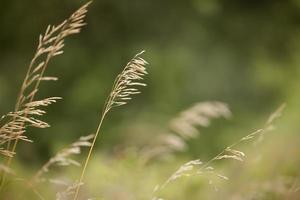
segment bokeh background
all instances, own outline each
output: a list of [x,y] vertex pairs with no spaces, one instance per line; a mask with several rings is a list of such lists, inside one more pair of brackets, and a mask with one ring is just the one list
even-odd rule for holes
[[[45,118],[52,126],[44,130],[30,130],[29,135],[35,142],[31,144],[23,143],[18,147],[20,152],[17,157],[20,163],[26,163],[28,169],[35,169],[59,149],[75,140],[80,136],[89,134],[95,131],[103,103],[110,90],[114,78],[131,57],[142,50],[147,50],[143,57],[150,63],[146,80],[148,86],[126,106],[119,108],[110,113],[103,126],[101,139],[97,143],[97,158],[104,156],[121,159],[113,162],[119,169],[123,162],[121,158],[130,149],[137,149],[168,128],[169,121],[179,112],[197,102],[217,100],[228,104],[233,114],[231,120],[216,120],[210,127],[202,129],[199,137],[188,142],[188,149],[183,153],[176,155],[174,163],[180,163],[181,159],[209,158],[223,147],[244,135],[260,127],[270,113],[282,103],[286,101],[287,107],[282,118],[278,121],[279,131],[273,134],[281,138],[275,141],[286,141],[287,147],[292,140],[296,146],[290,147],[297,152],[299,142],[300,80],[300,0],[233,0],[229,1],[213,0],[170,0],[160,1],[132,0],[128,1],[104,0],[95,0],[91,6],[87,18],[87,25],[80,34],[67,39],[64,54],[52,61],[46,74],[60,77],[58,81],[41,85],[41,92],[39,97],[62,96],[63,100],[50,107]],[[57,24],[67,17],[85,1],[75,0],[61,0],[41,1],[33,0],[21,1],[1,1],[0,12],[0,110],[2,114],[12,110],[20,87],[26,71],[37,44],[38,35],[44,31],[48,24]],[[162,168],[166,177],[177,165]],[[275,148],[285,152],[286,146],[280,145]],[[98,169],[96,160],[92,168]],[[299,156],[296,152],[291,158]]]

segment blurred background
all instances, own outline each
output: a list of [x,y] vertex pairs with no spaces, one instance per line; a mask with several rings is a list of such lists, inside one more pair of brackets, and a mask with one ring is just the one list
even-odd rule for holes
[[[121,159],[117,164],[119,168],[127,154],[147,144],[150,140],[168,129],[169,121],[180,112],[197,102],[210,101],[221,101],[227,103],[233,115],[230,120],[218,119],[206,128],[201,128],[199,137],[188,141],[188,148],[183,152],[175,156],[175,163],[180,163],[181,159],[209,158],[221,149],[244,135],[262,126],[268,115],[284,102],[288,104],[283,116],[278,122],[279,131],[274,134],[289,144],[292,140],[298,157],[299,129],[300,94],[298,93],[300,85],[300,0],[233,0],[229,1],[213,0],[171,0],[159,1],[133,0],[127,1],[105,0],[95,0],[90,8],[87,18],[87,25],[80,34],[67,39],[65,53],[52,61],[47,71],[47,75],[60,77],[58,81],[41,85],[40,98],[51,96],[62,96],[63,100],[48,108],[48,115],[43,118],[53,126],[47,130],[30,130],[29,135],[35,142],[31,144],[23,143],[18,147],[20,152],[17,156],[20,163],[26,162],[28,168],[35,169],[59,149],[76,140],[79,136],[89,134],[95,131],[103,104],[110,91],[114,78],[132,57],[141,50],[147,50],[143,57],[150,63],[148,70],[149,74],[145,81],[148,86],[127,105],[114,110],[106,119],[103,126],[101,139],[97,142],[98,160],[101,156]],[[0,37],[0,114],[13,110],[16,98],[30,61],[37,45],[39,34],[45,31],[48,24],[58,24],[85,2],[77,0],[58,0],[46,1],[28,0],[24,2],[13,0],[0,2],[0,22],[1,26]],[[165,177],[178,165],[173,165],[164,170]],[[285,146],[279,146],[277,150],[285,151]]]

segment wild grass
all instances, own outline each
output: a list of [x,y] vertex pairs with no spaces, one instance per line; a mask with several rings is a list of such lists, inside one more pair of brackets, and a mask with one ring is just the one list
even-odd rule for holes
[[162,134],[159,134],[158,137],[153,139],[153,144],[150,144],[142,149],[141,154],[144,163],[146,163],[153,159],[168,157],[172,156],[176,152],[181,152],[185,151],[188,145],[187,142],[191,139],[197,138],[200,134],[199,127],[208,127],[213,119],[223,118],[228,119],[231,117],[231,112],[229,108],[226,103],[222,102],[212,102],[198,102],[181,112],[177,116],[170,120],[169,125],[169,130]]
[[117,77],[114,82],[113,87],[104,105],[102,114],[95,135],[94,139],[91,146],[83,168],[81,174],[77,188],[75,193],[74,200],[78,198],[80,187],[82,182],[92,153],[102,125],[103,121],[105,117],[112,108],[124,105],[130,100],[132,95],[138,94],[141,92],[135,86],[146,86],[146,84],[142,82],[143,78],[147,73],[145,66],[148,64],[144,59],[139,56],[143,53],[143,51],[134,56],[134,57],[125,67],[121,73]]
[[69,18],[65,20],[57,26],[53,26],[49,25],[44,34],[39,35],[38,45],[35,53],[31,61],[21,87],[16,103],[14,111],[3,116],[1,121],[3,124],[0,129],[0,145],[1,153],[9,157],[5,166],[9,167],[16,149],[19,139],[30,141],[25,134],[26,130],[26,127],[31,126],[39,128],[46,128],[50,126],[48,124],[33,117],[42,115],[46,112],[37,108],[41,106],[47,106],[55,102],[61,97],[52,97],[39,100],[34,100],[38,92],[41,81],[46,81],[57,80],[57,77],[48,77],[44,75],[51,59],[63,53],[64,42],[65,38],[71,35],[79,33],[82,27],[85,25],[84,20],[88,5],[92,2],[89,2],[83,6],[72,14]]
[[[4,184],[6,173],[10,172],[9,166],[15,153],[16,147],[19,140],[30,141],[25,134],[27,126],[33,126],[39,128],[48,128],[49,124],[33,117],[35,116],[43,116],[46,112],[38,108],[42,106],[47,106],[62,98],[58,97],[52,97],[41,100],[34,101],[37,92],[41,81],[57,80],[57,77],[46,77],[44,74],[49,63],[52,58],[63,53],[64,40],[67,36],[79,33],[81,28],[85,25],[84,20],[87,8],[91,2],[88,2],[75,12],[67,19],[57,26],[53,26],[49,25],[44,35],[40,35],[37,50],[30,64],[24,80],[16,103],[15,110],[3,116],[2,121],[6,120],[0,130],[1,141],[0,142],[1,146],[7,144],[6,148],[0,147],[0,153],[5,156],[10,157],[5,165],[1,165],[2,179],[2,183]],[[97,139],[99,134],[102,123],[105,117],[112,108],[124,105],[130,100],[132,95],[140,93],[136,86],[147,86],[142,82],[143,76],[147,74],[145,66],[148,63],[140,57],[143,51],[138,54],[126,65],[124,69],[117,77],[113,85],[111,92],[106,100],[97,130],[94,135],[80,138],[80,139],[58,153],[42,166],[33,177],[30,182],[30,186],[34,187],[34,185],[43,180],[42,177],[44,173],[48,172],[50,167],[54,165],[81,165],[78,162],[69,158],[70,155],[80,153],[80,148],[84,146],[89,146],[90,148],[83,167],[79,181],[70,186],[62,193],[58,193],[57,198],[60,199],[64,196],[69,195],[76,189],[74,199],[78,199],[78,194],[91,156]],[[91,143],[88,140],[93,139]]]
[[[242,162],[244,161],[246,155],[243,151],[236,149],[240,144],[246,142],[250,140],[258,139],[258,141],[262,139],[265,133],[269,131],[274,129],[274,120],[280,117],[285,106],[283,103],[276,111],[270,115],[268,119],[262,128],[255,131],[243,137],[236,142],[226,147],[219,153],[207,162],[203,162],[199,159],[189,161],[179,167],[179,169],[174,172],[162,185],[157,185],[154,191],[158,193],[166,187],[171,183],[182,177],[199,176],[203,177],[208,180],[208,184],[213,186],[215,190],[218,190],[214,183],[214,178],[218,178],[226,181],[230,179],[223,174],[216,171],[212,164],[217,161],[230,159]],[[153,197],[153,200],[161,199],[163,198]]]
[[64,42],[66,37],[79,33],[82,27],[85,25],[84,20],[88,7],[91,2],[88,2],[76,11],[68,18],[58,25],[55,26],[49,25],[44,34],[39,35],[38,45],[34,55],[30,63],[25,77],[18,95],[14,111],[2,116],[1,120],[0,135],[0,153],[8,158],[5,164],[1,169],[1,190],[5,182],[5,175],[9,168],[16,151],[17,145],[19,140],[27,141],[31,141],[26,134],[27,127],[45,128],[49,127],[49,124],[37,118],[47,113],[39,107],[45,106],[44,107],[56,102],[61,97],[50,97],[40,100],[34,100],[38,92],[41,81],[54,81],[58,78],[45,76],[46,69],[53,58],[63,53]]
[[[219,190],[230,185],[230,174],[236,169],[229,165],[228,169],[218,164],[219,162],[226,161],[224,165],[230,160],[244,163],[248,154],[239,147],[251,141],[257,148],[267,133],[275,129],[275,122],[281,115],[285,105],[280,106],[268,119],[261,128],[243,137],[219,152],[216,156],[205,162],[200,159],[193,159],[183,163],[170,176],[166,176],[175,165],[173,162],[160,159],[171,155],[175,157],[177,152],[183,152],[187,150],[190,140],[198,138],[201,132],[198,128],[209,127],[212,121],[219,118],[230,119],[232,114],[226,103],[217,101],[199,102],[186,109],[170,120],[167,131],[157,137],[151,136],[148,144],[140,150],[126,152],[123,159],[106,158],[102,155],[93,156],[96,144],[102,133],[101,128],[105,119],[112,109],[127,104],[135,95],[141,93],[140,86],[146,86],[144,79],[148,73],[146,68],[148,64],[142,57],[144,50],[134,56],[117,76],[103,106],[98,125],[94,134],[81,137],[55,154],[36,171],[28,175],[27,172],[19,173],[20,169],[12,169],[11,165],[13,158],[18,154],[17,147],[19,141],[33,142],[28,135],[28,127],[47,128],[51,125],[41,119],[46,113],[44,108],[62,99],[61,97],[49,97],[39,100],[35,98],[39,90],[41,81],[56,81],[57,77],[49,77],[45,75],[51,60],[55,57],[63,53],[65,39],[71,35],[79,33],[82,27],[86,25],[85,19],[90,1],[76,11],[68,18],[58,25],[54,26],[49,25],[44,34],[40,35],[37,48],[29,66],[18,96],[14,110],[2,116],[0,123],[0,154],[4,161],[0,164],[1,180],[1,199],[54,199],[59,200],[74,199],[97,199],[101,198],[110,199],[150,199],[154,200],[173,199],[220,199]],[[277,173],[276,180],[271,178],[254,184],[248,188],[255,188],[255,194],[247,190],[246,194],[241,194],[241,186],[232,181],[233,192],[226,194],[229,199],[255,199],[257,194],[264,195],[269,192],[284,199],[298,199],[300,190],[299,173],[297,168],[293,173],[293,178],[289,177],[287,187]],[[62,166],[76,166],[75,173],[77,178],[65,180],[65,176],[70,175],[72,168],[62,169],[60,174],[54,171]],[[79,161],[73,157],[79,155],[83,156],[83,147],[88,151],[83,161]],[[204,185],[212,186],[214,190],[197,190]],[[244,167],[245,168],[249,165],[251,169],[244,174],[252,174],[253,167],[248,162]],[[198,188],[193,190],[193,194],[189,191],[185,195],[184,188]],[[290,150],[284,156],[298,154],[299,150],[294,152]],[[184,177],[190,177],[185,183],[181,182]],[[152,186],[160,182],[160,183],[152,192]],[[165,192],[172,187],[177,188],[169,192]],[[87,196],[98,196],[95,198],[87,198]],[[269,165],[265,171],[271,171]],[[258,155],[254,155],[255,160]],[[272,145],[269,149],[273,150]]]

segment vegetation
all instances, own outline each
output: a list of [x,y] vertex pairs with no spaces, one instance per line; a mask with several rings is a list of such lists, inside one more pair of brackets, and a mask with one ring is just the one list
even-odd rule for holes
[[[63,101],[61,96],[41,97],[53,93],[51,89],[44,91],[42,86],[50,81],[58,81],[57,77],[47,75],[54,58],[64,53],[66,40],[69,36],[80,33],[86,24],[86,15],[93,2],[87,2],[59,25],[49,25],[44,33],[39,36],[37,48],[27,70],[17,98],[14,110],[3,115],[0,121],[0,152],[1,156],[0,171],[0,199],[54,199],[58,200],[71,199],[149,199],[154,200],[187,199],[299,199],[300,194],[299,165],[299,140],[297,123],[292,123],[298,118],[294,116],[299,105],[294,101],[286,101],[295,110],[287,109],[287,117],[281,118],[286,104],[282,105],[269,116],[261,128],[247,134],[239,134],[240,130],[259,124],[263,115],[244,115],[245,119],[234,121],[242,124],[229,127],[224,119],[231,121],[234,114],[227,104],[221,101],[198,102],[177,114],[165,117],[161,109],[152,111],[132,108],[147,107],[152,95],[141,95],[143,102],[135,101],[114,114],[110,112],[113,108],[126,105],[136,94],[140,94],[147,82],[151,83],[149,88],[159,85],[158,97],[163,98],[168,89],[173,90],[183,99],[184,94],[181,84],[182,80],[168,85],[155,78],[144,57],[144,51],[136,54],[116,77],[111,90],[105,101],[96,130],[91,130],[97,119],[96,114],[80,113],[80,121],[67,117],[61,122],[57,120],[59,126],[68,127],[68,123],[74,123],[74,128],[60,129],[71,131],[52,135],[39,135],[44,129],[61,130],[50,127],[47,121],[53,121],[47,115],[57,116],[69,107],[65,104],[57,110],[57,103]],[[31,162],[45,143],[49,145],[65,146],[47,158],[47,153],[41,151],[41,158]],[[86,95],[102,93],[92,80],[95,91],[88,90],[83,93],[77,93],[76,99],[84,99]],[[206,12],[216,12],[218,2],[202,4],[208,6]],[[119,129],[113,129],[117,119],[123,117],[126,125]],[[158,73],[166,71],[162,80],[177,75],[165,69],[157,69]],[[118,137],[120,130],[125,142],[112,141],[108,136]],[[79,135],[79,139],[68,145],[67,138]],[[60,73],[63,78],[76,71],[76,67],[69,72]],[[184,89],[193,91],[197,89],[196,85]],[[207,91],[213,90],[213,85],[206,85]],[[115,147],[115,150],[104,150],[107,146]],[[158,119],[154,118],[153,111],[158,112]],[[104,120],[112,130],[105,129]],[[104,149],[96,151],[97,143]],[[144,113],[152,113],[148,116],[140,115],[140,111]],[[85,134],[77,133],[82,127]],[[151,75],[144,80],[149,70]],[[100,74],[96,74],[97,79],[102,79]],[[214,132],[220,132],[222,136],[217,136]],[[175,104],[169,101],[169,107]],[[218,143],[210,141],[224,140]],[[166,121],[165,129],[162,121]],[[153,63],[159,62],[152,58]],[[77,46],[71,46],[70,51]],[[270,103],[270,108],[276,103]],[[277,124],[282,124],[277,130]],[[34,152],[31,146],[36,146]],[[69,89],[63,87],[64,91]],[[60,94],[64,92],[55,91]]]

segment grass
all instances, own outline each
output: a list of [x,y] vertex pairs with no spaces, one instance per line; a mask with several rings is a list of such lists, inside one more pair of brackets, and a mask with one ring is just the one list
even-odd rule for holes
[[[126,149],[121,158],[99,154],[93,157],[96,143],[102,134],[101,129],[105,118],[113,108],[126,105],[134,95],[140,93],[139,86],[145,86],[144,77],[148,74],[146,67],[148,63],[142,58],[143,51],[134,56],[117,76],[110,92],[104,104],[98,125],[94,134],[81,137],[77,140],[59,151],[36,171],[32,171],[13,158],[19,153],[17,147],[19,141],[32,142],[27,132],[29,127],[42,128],[49,128],[49,124],[41,119],[46,113],[44,108],[61,100],[61,97],[49,97],[42,99],[36,99],[41,81],[56,81],[57,77],[49,77],[45,75],[51,60],[55,57],[63,53],[65,39],[71,35],[79,33],[82,27],[86,25],[84,21],[90,1],[57,26],[49,25],[44,34],[40,35],[36,51],[31,61],[18,95],[14,111],[8,113],[2,116],[0,130],[0,153],[3,158],[0,165],[1,179],[1,199],[54,199],[58,200],[69,199],[150,199],[154,200],[173,199],[219,199],[225,197],[229,199],[299,199],[300,185],[298,168],[300,160],[294,157],[299,154],[295,138],[272,139],[277,142],[277,146],[284,145],[288,147],[285,151],[274,147],[270,139],[264,140],[266,134],[274,130],[275,122],[281,115],[285,105],[280,106],[267,120],[261,128],[241,138],[224,148],[211,159],[205,162],[198,158],[194,159],[180,157],[172,161],[163,158],[169,158],[187,150],[189,142],[200,136],[199,127],[209,127],[213,119],[222,118],[229,119],[232,114],[226,103],[214,101],[199,102],[186,109],[170,120],[169,127],[165,134],[150,138],[149,143],[141,148]],[[259,153],[248,147],[249,154],[240,149],[251,145],[252,144]],[[84,161],[77,161],[76,156],[80,155],[84,157]],[[76,166],[80,168],[61,168],[62,166]],[[233,164],[228,160],[239,161]],[[12,169],[12,161],[16,162]],[[87,149],[87,154],[82,150]],[[266,155],[261,159],[262,154]]]
[[78,185],[75,193],[74,200],[76,200],[78,197],[80,186],[83,180],[87,166],[89,162],[96,141],[99,135],[102,124],[105,117],[112,108],[124,105],[130,100],[132,95],[140,93],[136,86],[145,86],[147,85],[139,81],[143,80],[143,76],[147,74],[145,66],[147,62],[139,56],[143,53],[143,51],[138,54],[126,65],[124,69],[117,77],[113,85],[112,90],[107,99],[103,108],[103,111],[91,146],[82,170]]

